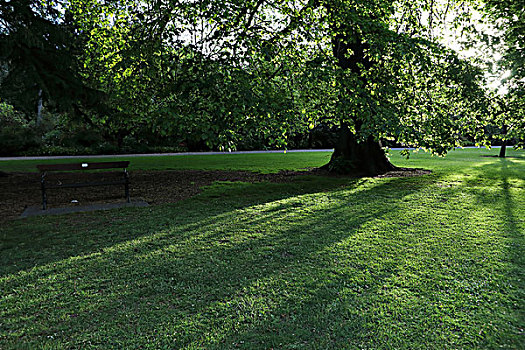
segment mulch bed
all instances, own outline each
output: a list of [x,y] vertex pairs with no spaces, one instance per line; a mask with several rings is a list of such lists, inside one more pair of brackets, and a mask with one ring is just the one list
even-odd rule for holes
[[[151,205],[155,205],[175,202],[192,197],[201,191],[204,186],[210,185],[217,181],[233,181],[256,182],[264,181],[275,182],[289,182],[299,175],[311,175],[332,176],[325,171],[320,169],[301,171],[286,171],[275,174],[262,174],[240,171],[206,171],[190,170],[156,171],[132,171],[130,175],[131,184],[130,191],[131,198],[144,200]],[[19,217],[27,206],[41,206],[40,178],[38,173],[8,173],[7,176],[0,176],[0,222],[14,219]],[[62,207],[91,204],[124,202],[124,186],[99,186],[94,187],[55,189],[48,190],[48,204],[50,208]],[[48,174],[47,181],[52,182],[72,183],[109,180],[111,178],[120,178],[121,173],[55,173]],[[379,176],[388,177],[416,176],[429,173],[429,171],[418,169],[402,169]],[[71,202],[76,199],[78,203]]]

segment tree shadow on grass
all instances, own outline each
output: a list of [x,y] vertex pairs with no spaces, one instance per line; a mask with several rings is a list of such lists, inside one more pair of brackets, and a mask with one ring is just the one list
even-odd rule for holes
[[[396,235],[381,243],[391,247],[396,239],[404,243],[389,260],[381,260],[381,266],[374,266],[375,258],[384,258],[373,254],[362,255],[356,261],[362,262],[341,273],[321,265],[315,265],[313,276],[326,276],[314,283],[306,276],[300,282],[311,293],[301,298],[300,292],[270,308],[267,316],[241,331],[235,330],[222,338],[205,344],[207,348],[232,348],[239,346],[246,348],[404,348],[425,347],[480,348],[520,348],[523,343],[524,306],[524,256],[523,251],[525,219],[516,215],[524,212],[524,201],[517,198],[523,191],[523,173],[507,167],[513,163],[504,159],[499,165],[486,165],[475,171],[476,175],[461,182],[451,184],[443,179],[434,178],[433,200],[423,204],[435,216],[429,219],[429,230],[434,225],[434,232],[412,232]],[[355,252],[356,245],[348,245],[349,252]],[[388,250],[377,247],[378,252],[389,254]],[[389,216],[383,213],[382,220],[387,221]],[[501,220],[501,227],[493,227]],[[493,186],[495,191],[486,191]],[[356,241],[358,237],[347,237]]]
[[[230,190],[224,191],[224,185],[212,185],[202,194],[188,200],[172,204],[139,209],[134,208],[48,217],[38,217],[15,221],[5,225],[0,230],[0,277],[20,271],[72,257],[86,255],[101,251],[116,244],[139,238],[176,225],[191,228],[204,222],[212,222],[217,215],[245,207],[298,195],[332,190],[342,186],[349,187],[358,185],[362,180],[358,179],[335,179],[316,177],[300,177],[289,183],[238,183],[230,185]],[[194,209],[199,206],[206,207],[200,211]]]
[[[355,283],[356,290],[376,289],[394,272],[403,255],[392,249],[396,243],[394,234],[383,247],[372,244],[378,238],[363,231],[368,224],[377,221],[406,204],[406,200],[428,186],[428,179],[385,179],[356,183],[340,190],[342,183],[330,181],[330,185],[314,189],[310,182],[301,191],[286,184],[231,184],[228,192],[216,188],[193,200],[184,203],[148,210],[156,222],[138,226],[145,232],[130,237],[128,231],[141,220],[130,216],[145,212],[134,209],[115,233],[124,236],[80,247],[80,253],[70,259],[41,261],[38,267],[21,273],[4,276],[1,287],[4,291],[3,338],[10,342],[14,339],[34,345],[57,342],[75,347],[138,346],[151,344],[173,348],[211,346],[223,347],[231,339],[250,338],[249,334],[270,331],[288,317],[316,318],[305,311],[329,305],[337,299],[345,278],[329,275],[337,259],[330,252],[359,233],[366,236],[367,245],[347,252],[354,255],[347,274],[359,276]],[[330,331],[330,327],[316,320],[298,319],[296,325],[313,324],[322,333]],[[261,338],[253,340],[252,346],[267,346],[256,342]],[[236,197],[242,192],[242,200]]]
[[477,303],[471,305],[469,322],[476,324],[480,347],[486,348],[521,348],[524,340],[523,326],[525,322],[525,306],[523,302],[525,289],[525,256],[522,248],[525,242],[525,177],[524,166],[509,159],[497,159],[493,163],[474,168],[471,176],[463,182],[459,182],[448,188],[443,189],[444,197],[450,200],[463,197],[470,198],[470,202],[467,206],[458,208],[459,215],[469,221],[472,216],[480,219],[466,231],[462,240],[462,253],[456,259],[461,268],[463,283],[469,286],[469,293]]
[[[523,242],[516,191],[518,173],[501,169],[501,175],[488,166],[464,181],[449,182],[435,176],[415,179],[366,180],[346,186],[334,183],[315,188],[307,182],[299,185],[265,184],[223,184],[212,187],[201,196],[186,202],[159,208],[109,214],[94,225],[86,225],[77,231],[88,233],[103,229],[115,237],[82,246],[82,238],[77,240],[81,254],[74,254],[74,247],[62,258],[41,262],[37,268],[6,276],[0,281],[4,294],[0,343],[7,347],[26,342],[35,348],[44,343],[72,347],[237,348],[297,348],[432,347],[438,344],[453,348],[490,348],[500,344],[519,349],[521,337],[515,325],[523,324],[522,272],[523,260],[520,249]],[[428,221],[422,230],[411,225],[415,220]],[[153,222],[147,222],[137,214],[146,212],[152,217]],[[500,221],[501,229],[493,226]],[[504,271],[498,275],[491,270]]]
[[[502,347],[520,348],[525,342],[525,333],[523,329],[525,322],[525,256],[523,248],[525,245],[525,220],[523,215],[525,214],[525,191],[523,191],[525,183],[525,174],[522,173],[521,179],[521,192],[516,188],[516,184],[512,183],[509,179],[509,166],[516,166],[513,162],[507,159],[499,159],[499,166],[502,180],[499,187],[502,199],[500,206],[502,208],[503,226],[504,237],[506,241],[506,253],[502,259],[505,263],[507,272],[505,276],[506,281],[502,281],[506,287],[504,291],[508,294],[508,300],[505,306],[512,316],[505,326],[507,326],[506,332],[502,332],[498,337]],[[521,206],[521,219],[515,214],[519,208],[516,206]],[[516,195],[521,193],[521,203],[516,202]],[[521,225],[517,223],[521,221]]]

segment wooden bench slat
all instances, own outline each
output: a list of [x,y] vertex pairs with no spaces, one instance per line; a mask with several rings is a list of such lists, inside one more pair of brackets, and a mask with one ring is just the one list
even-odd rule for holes
[[128,168],[130,161],[119,161],[117,162],[93,162],[75,163],[53,164],[41,164],[36,166],[41,172],[48,171],[65,171],[88,170],[106,169],[119,168]]

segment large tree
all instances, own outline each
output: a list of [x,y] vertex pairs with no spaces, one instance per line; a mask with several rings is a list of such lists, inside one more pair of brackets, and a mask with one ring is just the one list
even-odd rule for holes
[[[458,145],[460,134],[474,134],[482,129],[485,97],[479,86],[481,72],[439,42],[447,25],[469,29],[469,2],[465,1],[308,0],[285,1],[275,0],[124,1],[102,5],[97,1],[75,0],[71,11],[92,35],[86,53],[87,66],[92,68],[102,89],[118,91],[125,122],[131,115],[140,123],[148,123],[159,133],[179,133],[198,134],[210,147],[231,148],[247,130],[271,134],[276,143],[284,144],[292,131],[321,122],[338,126],[341,135],[328,169],[375,174],[395,169],[386,157],[380,140],[392,140],[441,154]],[[80,11],[88,6],[93,11]]]
[[[436,29],[444,29],[448,8],[441,9],[433,2],[366,2],[326,1],[323,5],[329,17],[330,29],[328,36],[332,38],[332,51],[342,76],[339,95],[343,96],[347,106],[340,120],[341,137],[328,167],[344,165],[344,170],[376,174],[386,172],[395,168],[387,159],[381,146],[381,139],[393,139],[408,146],[421,147],[442,155],[449,149],[458,145],[460,132],[468,131],[463,126],[480,121],[479,114],[484,106],[473,101],[483,101],[483,93],[478,85],[480,71],[457,57],[456,53],[443,46],[434,38]],[[423,16],[427,17],[424,24]]]

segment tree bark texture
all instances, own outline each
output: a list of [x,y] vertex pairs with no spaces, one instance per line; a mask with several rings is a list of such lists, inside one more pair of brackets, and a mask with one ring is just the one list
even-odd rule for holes
[[36,125],[39,126],[42,124],[43,117],[42,114],[43,102],[42,93],[42,89],[39,89],[38,96],[37,112],[37,116]]

